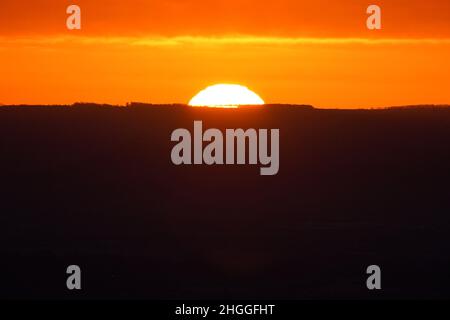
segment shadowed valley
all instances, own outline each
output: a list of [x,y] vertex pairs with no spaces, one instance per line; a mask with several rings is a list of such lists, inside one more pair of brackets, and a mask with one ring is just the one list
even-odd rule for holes
[[[124,107],[79,104],[72,106],[4,106],[0,108],[0,192],[1,196],[0,233],[1,275],[0,297],[43,298],[254,298],[399,298],[450,297],[450,218],[450,107],[414,107],[377,110],[325,110],[304,106],[271,106],[230,110],[135,104]],[[259,176],[259,166],[244,165],[226,166],[174,166],[170,159],[172,131],[178,127],[192,130],[193,120],[202,120],[205,128],[280,128],[280,169],[276,176]],[[83,269],[83,290],[75,295],[65,289],[65,267],[77,263]],[[381,265],[383,288],[381,294],[366,290],[366,267],[372,264]]]

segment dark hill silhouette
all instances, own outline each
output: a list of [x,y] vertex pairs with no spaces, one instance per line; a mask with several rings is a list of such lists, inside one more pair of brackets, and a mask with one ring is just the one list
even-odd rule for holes
[[[2,107],[6,107],[10,108],[19,107],[23,108],[26,107],[48,107],[46,108],[55,107],[63,107],[86,108],[119,108],[123,107],[134,108],[145,108],[149,107],[156,108],[165,108],[169,107],[186,108],[192,108],[185,104],[176,103],[170,104],[157,104],[137,102],[129,102],[123,106],[119,105],[104,104],[92,103],[78,102],[71,105],[58,105],[44,106],[22,105],[0,105]],[[310,105],[286,104],[266,104],[263,108],[284,107],[294,107],[298,109],[314,109],[314,107]],[[256,107],[260,108],[263,106],[241,106],[241,109],[252,108]]]
[[[87,298],[367,298],[450,298],[450,219],[450,108],[408,108],[389,110],[322,110],[309,107],[274,107],[230,110],[140,105],[121,107],[88,104],[71,107],[0,107],[0,189],[1,199],[0,230],[0,297],[42,298],[75,297],[65,289],[65,268],[72,263],[82,266],[84,290],[76,297]],[[192,128],[193,120],[203,120],[204,128],[280,128],[280,170],[277,176],[262,177],[255,166],[173,166],[170,161],[170,133],[177,128]],[[383,292],[367,292],[365,268],[372,264],[381,265]]]
[[387,108],[390,109],[394,109],[403,110],[407,109],[412,110],[433,109],[445,109],[450,108],[450,105],[411,105],[407,106],[394,106]]

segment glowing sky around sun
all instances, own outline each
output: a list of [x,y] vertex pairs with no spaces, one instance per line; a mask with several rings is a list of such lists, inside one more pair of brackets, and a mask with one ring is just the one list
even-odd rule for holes
[[371,107],[393,105],[433,103],[450,103],[448,76],[450,72],[450,2],[446,0],[420,1],[376,1],[383,9],[383,27],[381,31],[371,32],[365,28],[367,2],[362,0],[326,1],[279,0],[275,1],[238,0],[220,1],[187,0],[155,1],[132,0],[128,1],[84,0],[76,1],[82,8],[83,29],[79,31],[68,31],[65,26],[67,1],[49,0],[25,1],[1,0],[0,8],[0,103],[54,104],[81,101],[122,104],[131,101],[159,103],[187,102],[201,89],[216,83],[234,83],[247,85],[263,97],[267,103],[305,103],[323,107]]

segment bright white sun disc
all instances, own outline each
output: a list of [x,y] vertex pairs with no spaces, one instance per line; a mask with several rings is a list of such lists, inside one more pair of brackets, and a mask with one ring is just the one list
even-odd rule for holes
[[210,86],[203,90],[193,97],[189,103],[189,106],[200,107],[200,106],[230,108],[237,108],[238,106],[253,105],[263,105],[264,101],[255,93],[244,86],[235,84],[218,84],[216,85]]

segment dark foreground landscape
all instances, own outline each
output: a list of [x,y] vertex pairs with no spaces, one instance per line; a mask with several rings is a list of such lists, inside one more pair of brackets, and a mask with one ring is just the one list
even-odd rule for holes
[[[84,105],[71,107],[0,107],[0,298],[149,298],[154,299],[223,298],[261,298],[284,299],[323,298],[450,298],[450,108],[413,108],[382,110],[319,110],[307,107],[277,106],[241,110],[197,109],[180,106],[133,106],[126,108]],[[194,120],[202,120],[205,128],[280,128],[280,172],[274,176],[259,176],[259,166],[174,166],[170,159],[172,131],[177,128],[192,129]],[[73,263],[82,268],[82,291],[76,292],[66,290],[66,267]],[[380,265],[382,272],[382,291],[374,292],[366,289],[366,267],[373,264]]]

